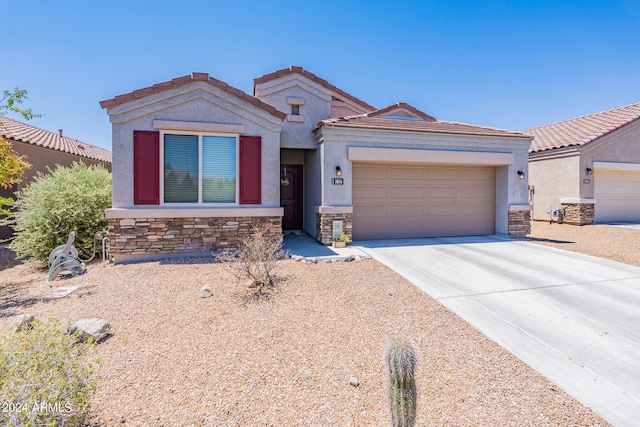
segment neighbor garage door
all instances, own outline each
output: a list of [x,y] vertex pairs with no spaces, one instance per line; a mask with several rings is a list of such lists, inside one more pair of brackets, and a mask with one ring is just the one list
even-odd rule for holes
[[595,218],[597,222],[640,221],[640,171],[625,171],[605,169],[595,169],[594,182],[595,212]]
[[358,240],[369,239],[474,235],[494,234],[495,228],[495,167],[466,167],[365,164],[354,163],[353,172],[353,237]]

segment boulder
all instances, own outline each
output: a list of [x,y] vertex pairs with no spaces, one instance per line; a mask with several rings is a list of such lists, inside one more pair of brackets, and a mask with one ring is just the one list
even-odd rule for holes
[[34,315],[30,314],[21,314],[14,317],[12,322],[15,333],[23,329],[30,329],[31,327],[30,323],[34,321],[35,319]]
[[206,285],[201,288],[200,293],[201,297],[204,298],[211,297],[212,295],[212,287],[211,289],[210,285]]
[[67,329],[68,334],[77,334],[79,341],[85,342],[92,337],[97,342],[106,337],[109,333],[110,324],[107,320],[98,318],[89,318],[80,320],[71,325]]

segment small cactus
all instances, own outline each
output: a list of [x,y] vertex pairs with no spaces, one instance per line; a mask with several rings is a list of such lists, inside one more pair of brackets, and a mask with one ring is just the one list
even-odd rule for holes
[[389,374],[389,388],[388,392],[391,417],[393,427],[411,427],[415,425],[417,402],[417,393],[414,373],[417,360],[416,352],[412,346],[407,340],[401,339],[392,339],[389,343],[385,357],[385,361]]

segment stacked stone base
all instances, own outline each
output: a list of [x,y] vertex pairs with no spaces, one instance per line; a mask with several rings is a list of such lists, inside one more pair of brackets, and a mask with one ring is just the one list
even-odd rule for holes
[[563,223],[577,225],[589,225],[594,224],[595,218],[595,205],[592,203],[561,203],[562,207],[563,215],[562,219]]
[[508,215],[508,234],[512,236],[521,237],[525,236],[531,232],[531,210],[509,210]]
[[142,218],[108,219],[109,255],[111,259],[122,257],[133,257],[156,256],[176,254],[207,253],[236,249],[242,240],[252,234],[253,226],[257,225],[262,230],[267,230],[267,236],[282,236],[282,220],[280,216],[274,217],[236,217],[214,218]]
[[352,233],[352,213],[316,213],[316,237],[318,241],[325,245],[330,245],[333,240],[333,221],[342,221],[343,225],[343,232],[351,239],[353,238]]

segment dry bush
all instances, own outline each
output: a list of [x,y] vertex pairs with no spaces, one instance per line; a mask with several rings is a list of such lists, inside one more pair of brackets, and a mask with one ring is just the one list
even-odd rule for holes
[[282,248],[283,239],[281,235],[272,237],[267,234],[269,228],[263,229],[253,224],[251,236],[241,239],[239,247],[235,250],[225,251],[217,255],[217,260],[225,263],[232,274],[240,280],[248,280],[250,289],[255,289],[254,296],[258,298],[266,295],[266,290],[276,284],[279,265],[278,261],[285,257],[286,253]]

